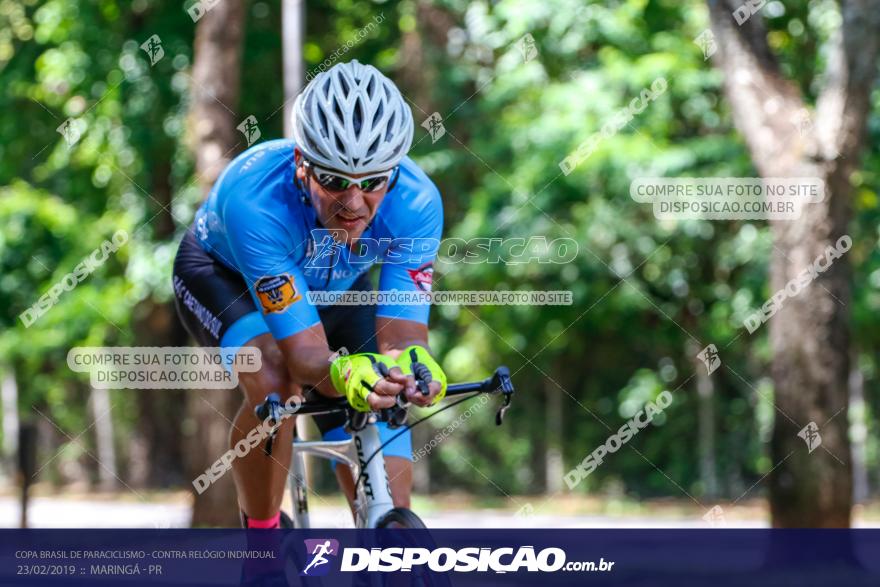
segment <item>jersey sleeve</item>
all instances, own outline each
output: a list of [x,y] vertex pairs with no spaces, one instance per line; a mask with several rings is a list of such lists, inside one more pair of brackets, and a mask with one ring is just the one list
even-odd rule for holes
[[[418,292],[431,291],[433,279],[433,265],[438,252],[443,225],[442,203],[439,192],[435,185],[431,184],[415,197],[414,203],[392,216],[391,220],[400,233],[393,240],[382,261],[379,283],[379,290],[385,292],[396,290],[402,292]],[[416,305],[402,304],[380,304],[377,310],[377,317],[404,319],[427,324],[430,311],[430,303]]]
[[253,300],[275,339],[280,340],[310,327],[320,322],[317,310],[308,300],[308,286],[296,260],[305,254],[307,238],[292,238],[290,233],[273,217],[258,210],[246,207],[236,210],[233,218],[228,218],[226,223],[227,237],[237,267],[245,280]]

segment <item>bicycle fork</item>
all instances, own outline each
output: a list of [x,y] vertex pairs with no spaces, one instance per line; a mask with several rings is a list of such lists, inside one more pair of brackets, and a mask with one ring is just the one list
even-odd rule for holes
[[289,473],[289,485],[291,489],[291,495],[293,510],[293,517],[294,527],[299,528],[306,529],[310,528],[308,508],[305,461],[303,452],[297,449],[296,442],[303,442],[296,427],[294,429],[294,447],[291,466]]
[[306,441],[300,436],[298,426],[296,426],[294,433],[292,457],[288,478],[288,483],[290,488],[293,508],[292,517],[295,527],[305,529],[310,527],[308,507],[308,488],[306,476],[305,459],[306,455],[318,456],[324,459],[335,460],[350,466],[357,476],[358,465],[351,452],[351,447],[353,440],[327,441],[322,440]]

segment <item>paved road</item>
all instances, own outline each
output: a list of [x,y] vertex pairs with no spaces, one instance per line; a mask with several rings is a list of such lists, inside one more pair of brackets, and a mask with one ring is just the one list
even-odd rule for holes
[[[36,497],[31,500],[29,515],[29,526],[35,528],[179,528],[188,527],[190,514],[188,505],[182,501],[161,503],[124,500],[51,497]],[[540,512],[530,515],[517,515],[508,511],[493,509],[471,509],[440,512],[418,512],[429,528],[704,528],[709,526],[699,517],[688,518],[673,517],[669,514],[651,516],[566,515]],[[322,505],[311,504],[312,527],[352,527],[351,516],[343,509],[326,502]],[[18,527],[19,502],[11,496],[0,496],[0,528]],[[768,528],[767,521],[757,518],[728,520],[725,526],[735,528]],[[880,527],[880,520],[857,523],[856,527]]]
[[[29,509],[29,525],[34,528],[116,528],[120,527],[165,528],[188,527],[190,510],[186,504],[172,504],[54,498],[33,498]],[[519,516],[499,510],[468,510],[426,514],[422,516],[428,526],[435,528],[509,528],[513,527],[574,528],[704,528],[708,525],[700,519],[629,517],[539,514]],[[343,511],[330,507],[314,507],[312,511],[312,527],[351,527],[350,517]],[[17,527],[19,513],[18,502],[13,498],[0,496],[0,527]],[[728,522],[727,527],[767,527],[766,521],[758,520]]]

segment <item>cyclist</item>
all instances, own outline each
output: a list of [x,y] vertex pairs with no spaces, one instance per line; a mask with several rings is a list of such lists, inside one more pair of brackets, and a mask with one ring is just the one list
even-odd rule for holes
[[[339,64],[313,78],[294,104],[294,139],[268,141],[243,152],[222,173],[183,239],[175,259],[173,281],[178,312],[189,332],[202,345],[234,350],[255,346],[262,354],[260,371],[237,373],[245,397],[230,432],[231,447],[260,424],[253,412],[269,393],[278,393],[284,401],[303,392],[304,385],[332,398],[344,395],[358,411],[392,407],[401,390],[414,405],[429,405],[445,395],[446,377],[428,349],[428,304],[320,305],[309,302],[308,292],[373,290],[367,271],[380,262],[379,289],[418,292],[430,290],[443,219],[440,194],[430,179],[407,155],[413,136],[412,114],[397,87],[374,67],[354,61]],[[288,418],[278,432],[271,459],[256,448],[232,463],[244,526],[259,528],[279,527],[281,502],[290,458],[293,418]],[[395,506],[408,508],[412,478],[411,436],[406,432],[384,449]],[[325,440],[347,438],[342,415],[315,418]],[[354,486],[350,468],[337,462],[336,475],[348,499],[353,500]],[[427,396],[418,390],[412,370],[431,373]],[[380,437],[384,443],[393,434],[380,422]],[[350,354],[333,353],[344,346]]]

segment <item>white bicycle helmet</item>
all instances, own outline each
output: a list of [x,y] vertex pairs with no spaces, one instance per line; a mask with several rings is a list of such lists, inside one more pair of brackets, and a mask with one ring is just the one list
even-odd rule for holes
[[386,170],[396,166],[407,153],[412,143],[414,125],[411,111],[395,84],[374,67],[354,60],[348,63],[341,63],[317,75],[296,99],[293,110],[293,126],[294,140],[307,159],[322,166],[354,174]]

